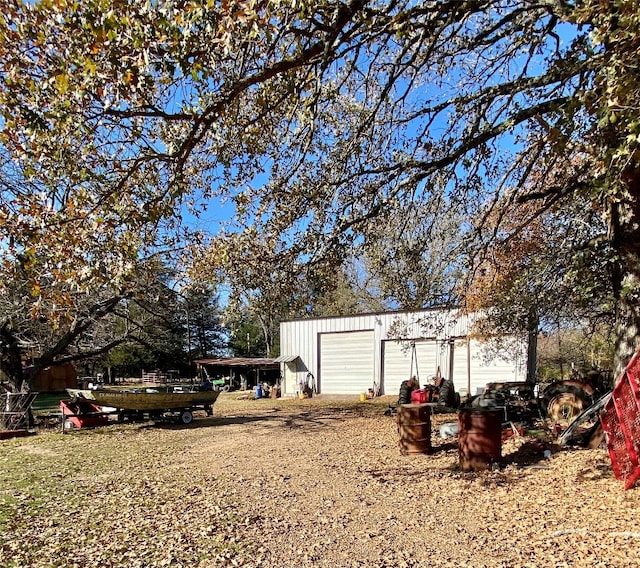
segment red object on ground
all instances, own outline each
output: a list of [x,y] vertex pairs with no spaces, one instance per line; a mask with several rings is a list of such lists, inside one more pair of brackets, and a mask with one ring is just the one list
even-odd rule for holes
[[60,408],[64,416],[64,419],[67,420],[77,428],[92,427],[106,425],[109,421],[109,416],[103,412],[101,407],[89,401],[78,399],[74,401],[70,400],[60,400]]
[[634,356],[627,366],[624,373],[617,383],[600,417],[614,473],[617,479],[624,481],[626,489],[632,488],[640,476],[640,381],[640,350]]
[[515,432],[512,426],[502,429],[502,441],[505,441],[516,436],[521,437],[524,435],[524,428],[515,428]]
[[458,412],[458,445],[460,466],[465,471],[479,471],[492,468],[494,464],[499,464],[501,460],[502,442],[502,428],[503,410],[473,409],[463,409]]
[[420,389],[412,391],[411,396],[411,404],[421,404],[429,402],[428,399],[428,393],[426,389]]

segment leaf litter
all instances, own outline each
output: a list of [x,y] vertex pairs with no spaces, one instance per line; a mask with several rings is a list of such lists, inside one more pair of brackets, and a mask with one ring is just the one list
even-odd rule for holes
[[46,431],[30,438],[3,442],[0,475],[0,567],[64,568],[94,566],[132,568],[242,566],[248,568],[473,566],[478,567],[619,567],[640,565],[640,530],[637,526],[638,489],[626,491],[613,475],[605,448],[555,451],[551,457],[523,462],[508,459],[520,450],[523,440],[504,441],[502,468],[480,472],[461,471],[455,439],[439,439],[437,425],[457,419],[454,415],[433,415],[431,454],[401,455],[395,418],[384,415],[385,401],[328,401],[320,397],[304,400],[239,400],[230,392],[216,401],[214,417],[199,416],[189,427],[145,423],[116,425],[66,435]]

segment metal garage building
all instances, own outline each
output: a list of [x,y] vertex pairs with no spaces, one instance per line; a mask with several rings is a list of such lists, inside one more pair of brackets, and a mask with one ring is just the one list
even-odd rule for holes
[[474,317],[451,310],[422,310],[411,312],[391,312],[283,321],[280,325],[281,356],[276,360],[282,364],[282,391],[284,396],[295,396],[301,389],[301,385],[312,383],[320,394],[358,394],[372,389],[376,394],[397,394],[401,382],[416,374],[424,386],[440,371],[441,376],[453,380],[456,390],[476,394],[487,382],[524,380],[526,369],[526,350],[522,342],[512,340],[508,349],[470,337],[470,327]]

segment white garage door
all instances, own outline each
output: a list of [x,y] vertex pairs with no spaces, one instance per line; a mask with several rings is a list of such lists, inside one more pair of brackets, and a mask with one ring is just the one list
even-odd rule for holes
[[383,373],[382,384],[383,394],[390,395],[398,394],[400,385],[405,380],[409,379],[411,375],[417,375],[421,386],[431,383],[431,378],[436,375],[439,366],[442,377],[448,377],[449,348],[447,343],[440,343],[433,340],[415,340],[415,355],[411,346],[411,342],[399,342],[392,340],[383,341]]
[[374,387],[374,338],[373,331],[359,331],[353,332],[321,334],[320,338],[319,387],[319,392],[326,394],[358,394]]
[[[469,387],[469,356],[468,339],[456,339],[453,344],[453,361],[452,378],[455,389],[459,392],[463,389],[466,391]],[[472,384],[471,387],[471,394],[475,394],[475,390]]]

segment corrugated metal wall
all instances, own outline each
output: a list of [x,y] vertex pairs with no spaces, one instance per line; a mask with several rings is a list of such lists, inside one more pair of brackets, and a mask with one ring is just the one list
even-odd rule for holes
[[[435,341],[440,345],[451,342],[453,370],[449,368],[446,361],[440,362],[443,375],[449,379],[452,374],[456,389],[471,387],[471,395],[486,382],[524,380],[527,365],[522,353],[524,345],[520,342],[520,349],[511,349],[509,354],[502,353],[493,360],[488,360],[482,342],[475,340],[467,341],[472,317],[445,310],[426,310],[413,312],[394,312],[286,321],[281,323],[281,356],[300,356],[295,364],[283,364],[283,396],[295,396],[301,381],[308,381],[308,373],[312,375],[311,379],[315,384],[322,372],[320,365],[321,337],[335,333],[334,344],[344,338],[344,347],[341,352],[333,348],[332,354],[339,352],[348,358],[349,348],[349,334],[344,332],[372,330],[374,366],[369,385],[377,392],[383,385],[383,342],[396,342],[400,340],[430,342]],[[347,385],[339,389],[340,393],[358,394],[362,389],[366,378],[361,377],[351,388]],[[387,389],[395,388],[397,380],[387,377],[389,384],[383,394],[395,394]],[[324,390],[325,394],[335,394]]]

